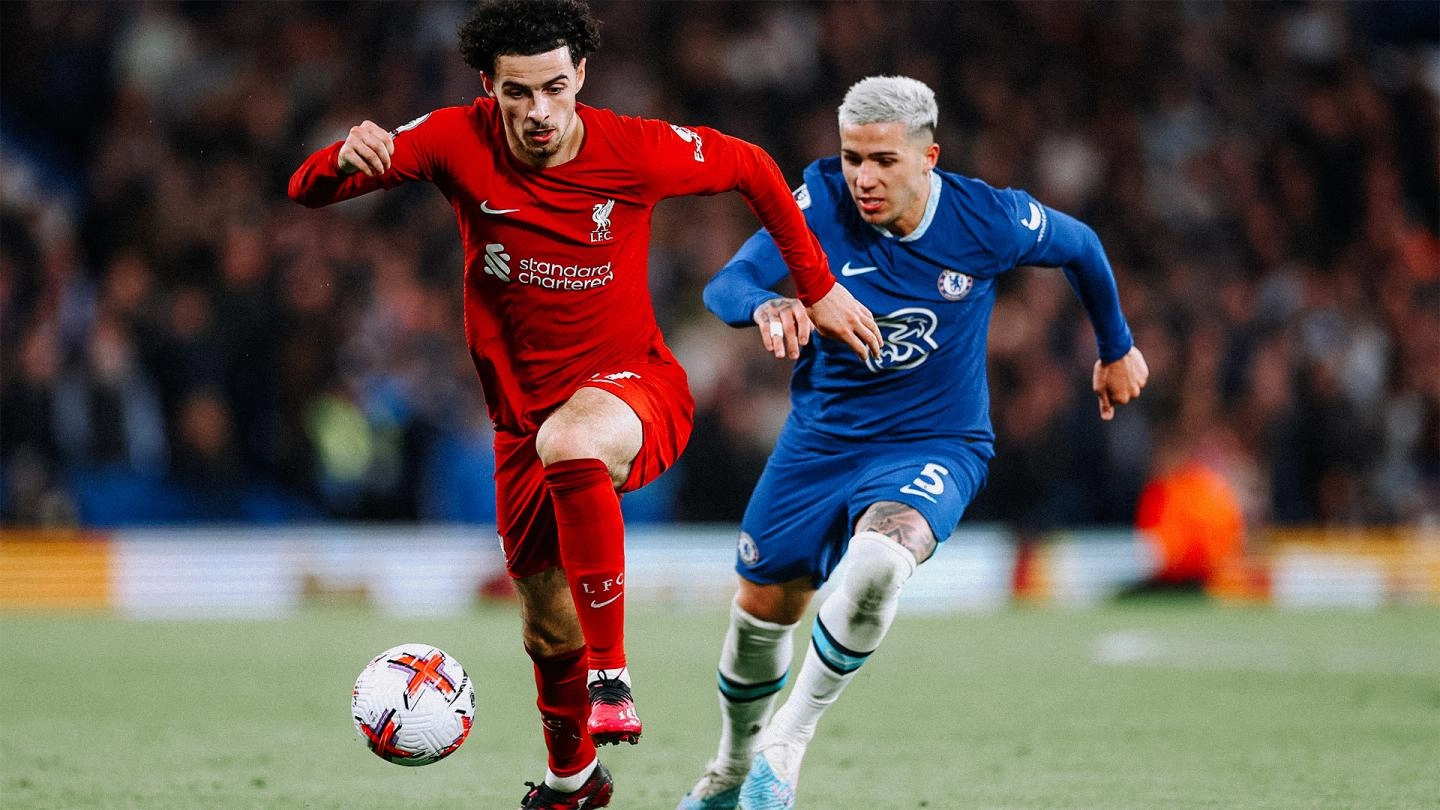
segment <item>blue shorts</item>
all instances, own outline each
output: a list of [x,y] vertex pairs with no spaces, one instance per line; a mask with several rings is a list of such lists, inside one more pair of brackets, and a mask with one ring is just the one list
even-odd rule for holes
[[803,444],[786,426],[755,488],[743,516],[735,569],[741,577],[758,584],[774,584],[809,576],[816,589],[826,581],[844,554],[857,520],[870,505],[882,501],[898,502],[915,508],[927,521],[937,540],[943,542],[953,531],[964,512],[986,482],[991,445],[948,438],[893,442]]

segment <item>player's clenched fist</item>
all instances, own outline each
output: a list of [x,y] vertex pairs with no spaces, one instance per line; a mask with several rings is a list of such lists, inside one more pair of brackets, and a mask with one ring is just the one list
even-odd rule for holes
[[341,173],[347,175],[359,171],[368,176],[374,176],[382,174],[390,168],[394,146],[393,135],[372,121],[366,120],[360,124],[352,127],[338,154],[338,168]]
[[1108,364],[1097,361],[1092,374],[1092,387],[1099,400],[1101,418],[1108,421],[1114,417],[1114,404],[1126,404],[1139,396],[1148,379],[1148,367],[1138,347],[1132,347],[1126,355]]

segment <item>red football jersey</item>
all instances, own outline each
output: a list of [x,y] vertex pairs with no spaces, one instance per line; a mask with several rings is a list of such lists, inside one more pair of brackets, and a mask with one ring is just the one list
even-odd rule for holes
[[494,99],[482,97],[469,107],[442,108],[396,129],[391,168],[379,177],[338,173],[339,142],[314,154],[291,176],[289,195],[312,208],[417,179],[432,182],[447,196],[456,212],[465,255],[465,332],[496,428],[529,433],[581,383],[596,373],[622,370],[626,362],[675,362],[657,325],[648,287],[648,256],[652,209],[664,197],[739,191],[775,239],[790,266],[801,298],[808,306],[824,296],[836,281],[774,161],[760,148],[706,127],[687,128],[576,104],[586,129],[578,156],[556,167],[534,168],[514,157],[507,145],[500,111]]

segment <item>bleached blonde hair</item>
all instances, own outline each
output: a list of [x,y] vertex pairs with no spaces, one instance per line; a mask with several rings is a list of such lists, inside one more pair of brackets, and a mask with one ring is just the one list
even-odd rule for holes
[[844,127],[863,124],[899,122],[905,126],[907,134],[912,136],[927,128],[933,137],[938,121],[938,107],[934,92],[924,83],[912,78],[901,76],[872,76],[861,80],[850,87],[843,99],[838,111],[839,127]]

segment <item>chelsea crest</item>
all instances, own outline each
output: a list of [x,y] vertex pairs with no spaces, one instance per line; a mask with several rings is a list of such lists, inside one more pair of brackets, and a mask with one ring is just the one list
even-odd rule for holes
[[946,300],[957,301],[966,297],[974,287],[974,278],[970,275],[947,269],[942,271],[937,280],[937,286],[940,293]]
[[759,561],[760,557],[759,551],[757,545],[751,535],[742,531],[739,536],[737,544],[737,550],[739,559],[747,566],[753,566]]

